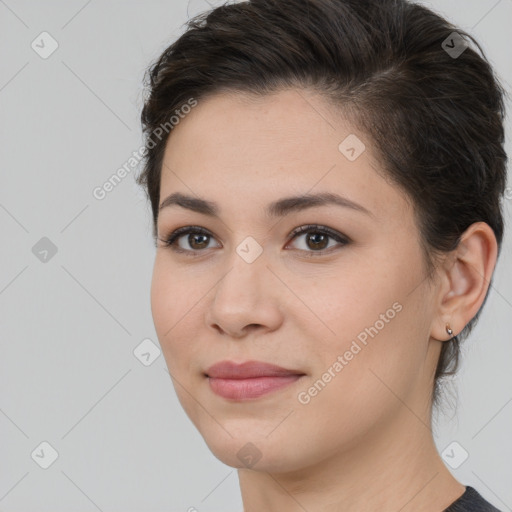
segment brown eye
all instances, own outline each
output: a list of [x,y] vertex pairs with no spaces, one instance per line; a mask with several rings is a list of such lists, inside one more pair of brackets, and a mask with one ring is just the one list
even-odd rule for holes
[[[292,240],[304,237],[304,241],[303,246],[298,249],[309,256],[320,256],[327,252],[336,245],[343,246],[350,243],[350,239],[328,227],[315,225],[306,225],[298,228],[291,234]],[[160,239],[164,244],[164,246],[169,246],[173,251],[185,254],[191,256],[198,256],[202,252],[206,252],[210,241],[214,239],[213,235],[205,229],[198,226],[186,226],[176,230],[166,239]],[[329,245],[330,239],[335,243]]]
[[310,248],[315,249],[325,249],[328,244],[328,236],[324,234],[316,233],[311,234],[306,234],[306,243]]
[[192,249],[205,249],[208,244],[209,235],[199,234],[189,234],[187,240],[188,243]]
[[184,253],[188,255],[194,255],[209,248],[208,245],[213,237],[208,231],[201,227],[187,226],[175,230],[167,239],[161,240],[165,246],[171,247],[174,251]]
[[337,245],[336,243],[329,245],[329,239],[334,240],[339,245],[343,246],[349,244],[349,239],[337,232],[327,227],[314,225],[307,225],[296,229],[292,234],[293,239],[304,237],[304,242],[300,248],[298,249],[310,254],[309,255],[314,256],[323,254],[327,250]]

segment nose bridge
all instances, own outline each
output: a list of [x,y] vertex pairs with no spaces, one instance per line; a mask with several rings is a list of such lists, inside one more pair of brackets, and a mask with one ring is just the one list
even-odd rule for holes
[[210,325],[215,325],[234,336],[241,336],[245,326],[252,325],[259,325],[271,330],[275,329],[279,324],[281,316],[279,309],[279,302],[275,296],[276,287],[271,285],[268,279],[276,279],[267,266],[269,262],[268,253],[264,251],[262,246],[252,237],[247,237],[235,247],[227,260],[226,271],[223,277],[215,288],[213,299],[208,308],[207,320]]
[[263,276],[269,272],[267,267],[269,254],[257,240],[251,236],[246,236],[239,244],[234,247],[232,253],[229,258],[229,266],[230,270],[225,278],[227,280],[226,285],[230,286],[234,283],[235,289],[239,289],[247,285],[246,291],[241,296],[257,294],[265,291],[262,288],[266,280]]

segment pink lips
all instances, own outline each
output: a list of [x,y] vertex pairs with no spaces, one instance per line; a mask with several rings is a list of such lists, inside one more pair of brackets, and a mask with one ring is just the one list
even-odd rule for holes
[[266,363],[255,361],[249,361],[239,364],[229,361],[222,361],[208,368],[206,374],[209,378],[210,387],[213,392],[225,398],[237,400],[242,400],[256,398],[291,384],[305,374],[298,370],[292,370]]

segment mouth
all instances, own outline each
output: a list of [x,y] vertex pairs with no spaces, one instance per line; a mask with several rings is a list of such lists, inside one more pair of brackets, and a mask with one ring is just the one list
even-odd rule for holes
[[301,370],[289,369],[275,365],[257,361],[249,361],[239,364],[229,361],[223,361],[210,367],[205,373],[212,391],[221,397],[232,400],[245,400],[258,398],[286,387],[294,383],[305,375]]

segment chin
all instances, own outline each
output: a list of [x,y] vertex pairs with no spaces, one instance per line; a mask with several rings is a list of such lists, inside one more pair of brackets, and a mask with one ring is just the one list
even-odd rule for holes
[[208,447],[214,456],[223,463],[231,467],[238,469],[250,469],[254,471],[271,472],[286,472],[295,470],[300,468],[302,462],[289,456],[294,451],[293,447],[289,447],[284,443],[284,439],[277,436],[273,439],[269,439],[264,436],[260,437],[252,436],[246,432],[244,435],[230,437],[226,434],[221,437],[215,436],[203,436]]

